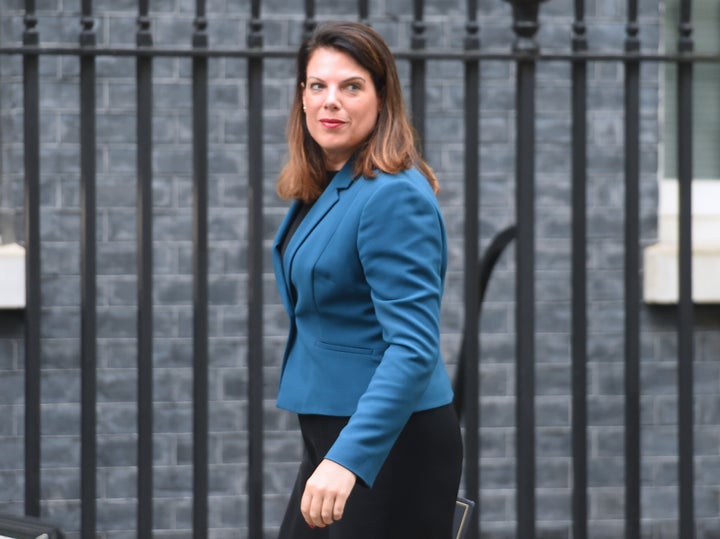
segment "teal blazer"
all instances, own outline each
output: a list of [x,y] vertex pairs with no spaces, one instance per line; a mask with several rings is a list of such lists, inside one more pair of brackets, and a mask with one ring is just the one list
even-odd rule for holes
[[447,242],[443,218],[436,197],[425,177],[413,168],[396,175],[380,173],[375,179],[352,178],[350,162],[335,176],[300,224],[281,256],[280,246],[300,204],[294,201],[277,233],[273,248],[273,264],[280,295],[290,319],[289,335],[283,360],[277,406],[301,414],[350,416],[349,422],[325,457],[353,471],[364,484],[370,487],[411,413],[451,403],[452,387],[440,353],[439,317],[447,262]]

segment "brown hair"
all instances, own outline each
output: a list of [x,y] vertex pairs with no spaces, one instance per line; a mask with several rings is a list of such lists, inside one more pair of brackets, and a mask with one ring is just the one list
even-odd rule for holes
[[302,96],[308,62],[312,54],[319,48],[331,48],[347,54],[356,62],[370,73],[380,102],[380,108],[376,125],[366,141],[355,153],[353,167],[354,176],[375,177],[377,170],[393,174],[415,166],[428,180],[435,192],[439,190],[439,183],[433,171],[420,155],[414,130],[406,113],[401,86],[394,59],[385,41],[376,31],[364,24],[353,22],[329,22],[319,25],[300,47],[297,56],[297,77],[294,99],[291,107],[288,124],[289,159],[280,173],[277,185],[277,193],[284,199],[301,199],[307,202],[318,199],[324,187],[326,173],[322,150],[309,133],[302,109]]

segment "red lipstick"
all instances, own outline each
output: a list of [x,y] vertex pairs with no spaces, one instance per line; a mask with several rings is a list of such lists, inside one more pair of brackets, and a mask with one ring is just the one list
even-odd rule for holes
[[321,119],[319,121],[322,126],[330,129],[334,129],[340,127],[346,123],[342,121],[335,119]]

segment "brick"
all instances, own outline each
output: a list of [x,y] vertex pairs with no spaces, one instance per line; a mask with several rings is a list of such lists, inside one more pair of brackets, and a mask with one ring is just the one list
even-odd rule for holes
[[168,404],[156,404],[154,411],[155,432],[167,434],[176,434],[188,432],[191,424],[192,412],[191,405],[184,403],[176,403]]
[[137,420],[137,412],[135,406],[129,403],[99,403],[97,406],[97,430],[99,434],[117,434],[124,433],[131,434],[135,432]]
[[569,428],[561,426],[550,426],[552,427],[539,426],[536,434],[537,456],[550,456],[555,457],[562,456],[566,457],[570,455],[571,447],[571,440]]
[[77,473],[75,469],[51,469],[44,474],[42,483],[43,497],[48,500],[66,500],[80,497],[80,481]]
[[118,466],[114,467],[101,468],[99,471],[98,483],[99,491],[104,498],[131,498],[136,495],[137,489],[136,485],[137,479],[137,473],[136,468],[130,468]]
[[591,487],[602,487],[623,486],[625,477],[624,468],[624,460],[618,457],[603,457],[601,458],[595,457],[588,460],[588,482]]
[[[542,489],[538,494],[538,502],[537,511],[539,516],[539,520],[548,521],[562,521],[571,519],[571,492],[567,489]],[[567,530],[563,529],[560,532],[556,529],[551,532],[548,529],[546,533],[552,533],[551,537],[567,537]],[[545,532],[541,536],[546,537]]]
[[172,403],[187,400],[192,393],[192,372],[190,368],[180,369],[176,367],[171,369],[155,369],[153,378],[154,384],[154,401]]
[[[570,488],[571,484],[570,467],[570,463],[565,459],[542,459],[541,464],[536,470],[537,476],[537,487],[549,489],[553,488],[557,489],[561,488],[565,489]],[[543,520],[549,520],[544,517]]]
[[0,465],[3,470],[12,469],[14,464],[21,461],[23,452],[23,439],[20,437],[3,437],[0,441],[0,461]]
[[589,515],[591,519],[600,518],[622,518],[624,509],[623,506],[623,490],[619,488],[609,488],[607,489],[597,489],[589,491]]

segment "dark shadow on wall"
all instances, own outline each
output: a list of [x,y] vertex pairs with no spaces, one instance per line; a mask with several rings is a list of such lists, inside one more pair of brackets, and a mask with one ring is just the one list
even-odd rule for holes
[[[720,319],[720,304],[695,304],[694,311],[695,332],[706,330],[716,330]],[[677,305],[648,305],[646,308],[649,322],[654,326],[662,328],[673,329],[677,323]],[[720,350],[718,350],[718,357],[720,357]]]
[[0,339],[9,339],[22,338],[24,325],[24,310],[20,309],[11,309],[7,310],[0,310]]

